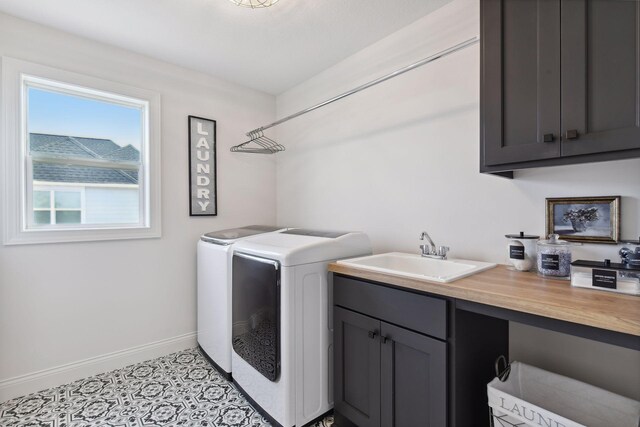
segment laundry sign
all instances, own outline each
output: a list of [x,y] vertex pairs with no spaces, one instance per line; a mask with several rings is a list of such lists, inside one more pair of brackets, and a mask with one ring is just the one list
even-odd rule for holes
[[217,216],[216,170],[216,121],[199,117],[188,116],[189,130],[189,147],[190,185],[190,216]]

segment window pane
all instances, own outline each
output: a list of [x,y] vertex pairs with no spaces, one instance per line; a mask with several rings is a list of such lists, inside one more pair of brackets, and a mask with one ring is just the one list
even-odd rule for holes
[[79,192],[67,191],[55,191],[55,208],[73,209],[74,208],[80,209],[81,205],[81,196]]
[[87,187],[85,191],[85,223],[90,224],[135,224],[139,222],[139,191],[138,187],[121,187],[117,188],[101,187]]
[[[28,126],[30,150],[74,157],[97,158],[110,157],[114,150],[130,146],[139,151],[141,146],[143,123],[143,111],[141,107],[128,106],[117,103],[59,92],[54,89],[48,90],[40,88],[28,87]],[[123,158],[117,154],[115,158]]]
[[50,208],[50,192],[48,191],[34,191],[33,194],[33,204],[34,208],[43,208],[47,209]]
[[[87,224],[139,224],[141,205],[138,169],[120,169],[114,166],[121,162],[122,166],[140,163],[145,123],[144,106],[125,105],[121,102],[109,102],[107,98],[92,98],[90,94],[84,94],[79,87],[76,95],[53,88],[28,87],[27,119],[29,152],[32,157],[33,172],[32,181],[34,186],[63,184],[70,188],[55,191],[53,203],[56,209],[65,209],[55,213],[56,224],[81,223],[81,215]],[[112,167],[98,167],[96,163],[117,164]],[[55,161],[60,158],[69,158],[63,162]]]
[[81,221],[81,211],[56,211],[56,224],[79,224]]
[[51,212],[49,211],[34,211],[34,223],[37,224],[50,224],[51,222]]
[[46,179],[73,184],[74,188],[83,187],[84,195],[84,205],[81,207],[81,196],[80,191],[64,190],[56,190],[54,200],[56,209],[84,209],[85,219],[86,224],[139,224],[140,200],[140,191],[138,183],[138,172],[134,170],[120,170],[95,167],[75,166],[41,162],[33,162],[34,179],[41,182]]

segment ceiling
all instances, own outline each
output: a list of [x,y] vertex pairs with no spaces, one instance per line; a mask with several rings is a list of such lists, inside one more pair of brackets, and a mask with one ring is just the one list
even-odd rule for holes
[[219,77],[249,87],[273,94],[278,94],[298,84],[356,52],[430,13],[451,0],[281,0],[271,8],[254,10],[236,6],[227,0],[0,0],[0,11],[88,38],[120,47]]

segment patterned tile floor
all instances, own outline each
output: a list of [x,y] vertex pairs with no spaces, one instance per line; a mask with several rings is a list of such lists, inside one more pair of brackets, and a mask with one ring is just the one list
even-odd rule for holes
[[[0,427],[78,427],[101,426],[108,427],[177,426],[196,427],[266,427],[271,426],[244,398],[233,385],[220,376],[196,348],[183,351],[71,383],[0,403]],[[333,424],[332,418],[328,417],[313,427],[328,427]]]

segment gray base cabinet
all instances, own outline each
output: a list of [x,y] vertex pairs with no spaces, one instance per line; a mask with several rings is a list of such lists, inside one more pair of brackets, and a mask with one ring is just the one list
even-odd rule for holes
[[334,341],[336,358],[334,367],[336,371],[335,386],[335,408],[357,425],[364,427],[379,427],[383,426],[414,427],[418,419],[423,426],[446,426],[446,343],[378,320],[352,311],[336,307],[334,313]]
[[640,157],[640,2],[624,0],[481,0],[481,171],[494,173],[526,168]]
[[380,334],[380,322],[376,319],[336,307],[334,311],[334,353],[336,357],[334,361],[335,378],[334,383],[334,397],[335,407],[356,424],[363,427],[379,427],[381,423],[381,413],[380,409],[381,399],[380,381],[381,375],[381,359],[380,342],[374,334]]
[[417,420],[421,420],[423,426],[446,426],[447,399],[446,358],[446,343],[381,321],[381,426],[414,427]]
[[333,321],[334,329],[334,393],[336,427],[411,427],[480,426],[487,425],[489,420],[486,399],[486,384],[492,379],[494,361],[501,354],[508,355],[508,322],[466,312],[457,313],[454,300],[394,288],[387,285],[335,275],[333,291],[334,299]]

